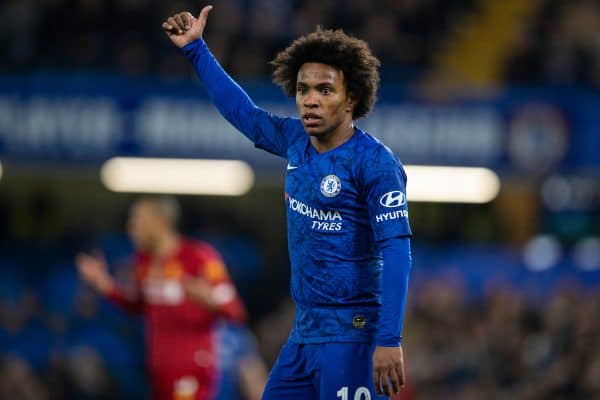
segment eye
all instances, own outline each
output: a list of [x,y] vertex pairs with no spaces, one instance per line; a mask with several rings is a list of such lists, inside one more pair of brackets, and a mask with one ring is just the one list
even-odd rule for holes
[[304,86],[297,86],[297,93],[303,94],[306,93],[306,87]]
[[321,94],[322,94],[326,95],[332,93],[331,88],[327,87],[322,87],[320,90]]

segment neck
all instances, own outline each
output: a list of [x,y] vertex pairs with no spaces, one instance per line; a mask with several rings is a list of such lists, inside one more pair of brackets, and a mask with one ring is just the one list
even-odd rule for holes
[[164,233],[157,241],[156,245],[154,247],[150,252],[153,257],[161,258],[165,258],[171,255],[176,251],[179,246],[180,239],[178,234],[174,232],[170,231]]
[[311,136],[310,139],[313,146],[318,153],[322,153],[338,147],[349,140],[354,135],[354,125],[353,121],[343,123],[336,129],[321,136]]

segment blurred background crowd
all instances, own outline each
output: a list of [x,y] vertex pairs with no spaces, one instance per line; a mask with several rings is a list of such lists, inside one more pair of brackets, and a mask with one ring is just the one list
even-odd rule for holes
[[[519,254],[508,254],[501,248],[464,248],[456,255],[454,248],[417,247],[415,251],[416,269],[413,276],[404,340],[409,376],[406,399],[446,399],[451,392],[454,399],[508,398],[525,399],[591,399],[598,395],[600,378],[600,322],[596,317],[600,311],[599,277],[593,282],[580,283],[590,275],[576,274],[565,265],[552,272],[529,272],[518,262]],[[143,398],[147,393],[147,378],[144,373],[143,329],[139,317],[126,316],[79,282],[73,264],[66,258],[63,265],[17,268],[3,262],[0,319],[0,349],[2,356],[0,379],[0,399],[98,399]],[[248,288],[248,281],[235,274],[243,297],[249,301],[255,340],[231,332],[223,343],[224,358],[238,363],[240,354],[258,354],[268,365],[272,365],[291,328],[294,312],[293,305],[279,287],[266,296]],[[131,269],[127,264],[129,245],[124,236],[104,236],[99,242],[114,266],[113,272],[123,282],[128,282]],[[492,268],[505,267],[504,271],[474,278],[481,265],[468,265],[470,272],[454,263],[486,263]],[[228,266],[254,269],[252,262],[242,265],[229,258]],[[221,249],[233,255],[235,245],[221,241]],[[249,258],[256,251],[245,239]],[[437,262],[427,255],[436,252]]]
[[[419,90],[448,89],[461,93],[509,91],[505,99],[472,104],[461,98],[443,104],[456,116],[486,107],[499,113],[498,133],[508,149],[488,164],[501,175],[502,191],[488,204],[410,203],[415,250],[404,342],[410,383],[405,398],[474,400],[479,399],[600,399],[600,172],[599,150],[600,122],[597,115],[600,80],[600,2],[593,0],[376,0],[216,0],[209,21],[205,40],[226,69],[256,91],[268,87],[269,61],[294,38],[319,26],[343,29],[368,41],[382,63],[382,99],[411,116],[441,115],[439,103],[423,105]],[[88,86],[103,86],[105,77],[117,77],[121,89],[100,93],[99,99],[116,98],[126,117],[141,102],[172,92],[172,85],[186,85],[199,92],[188,62],[165,38],[159,26],[168,15],[181,10],[199,11],[200,4],[192,1],[125,0],[5,0],[0,3],[0,161],[7,162],[0,184],[0,399],[105,399],[144,398],[147,394],[141,320],[121,314],[78,281],[72,258],[80,250],[102,249],[119,281],[131,281],[130,244],[122,231],[131,196],[107,191],[97,179],[98,165],[108,154],[89,160],[65,149],[73,138],[60,138],[57,153],[48,161],[47,136],[28,138],[41,151],[28,153],[10,142],[26,131],[10,107],[40,98],[81,100]],[[250,313],[249,329],[256,339],[242,341],[244,347],[272,365],[289,332],[294,311],[288,296],[289,269],[286,246],[282,175],[273,172],[279,165],[261,159],[252,165],[257,167],[256,187],[241,198],[180,196],[184,215],[182,231],[216,245],[222,253]],[[458,143],[465,126],[433,123],[427,126],[433,130],[450,129],[447,142]],[[520,114],[530,125],[513,124],[521,96],[536,105],[535,112]],[[415,156],[411,142],[394,149],[405,163]],[[127,89],[139,81],[162,86],[158,89]],[[415,162],[441,163],[433,151]],[[265,101],[280,106],[283,100],[270,94]],[[531,142],[508,139],[530,134]],[[234,151],[224,150],[216,155],[228,159]],[[430,114],[417,114],[422,106]]]
[[[294,38],[313,29],[317,25],[343,29],[368,41],[383,62],[386,79],[410,82],[423,77],[429,69],[452,69],[452,63],[444,56],[452,46],[463,46],[467,49],[492,51],[501,61],[494,79],[507,84],[530,84],[543,82],[561,85],[600,85],[600,53],[599,46],[600,7],[595,0],[537,0],[524,3],[514,0],[502,3],[503,11],[498,11],[492,2],[472,0],[447,1],[433,0],[349,0],[342,2],[331,0],[219,0],[215,5],[207,38],[212,50],[227,69],[239,77],[261,78],[270,71],[266,62]],[[200,5],[193,1],[123,0],[6,0],[0,9],[0,46],[3,56],[2,70],[7,71],[39,70],[78,71],[101,73],[119,73],[131,76],[159,75],[166,78],[189,77],[190,70],[185,59],[174,56],[170,43],[164,40],[160,26],[165,17],[181,10],[196,11]]]

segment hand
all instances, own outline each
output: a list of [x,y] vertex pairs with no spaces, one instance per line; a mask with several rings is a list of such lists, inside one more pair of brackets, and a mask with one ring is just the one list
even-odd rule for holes
[[205,279],[197,277],[185,277],[183,281],[183,286],[186,293],[190,298],[199,303],[210,310],[216,309],[218,305],[214,297],[213,292],[213,288]]
[[114,283],[108,272],[107,264],[103,256],[100,254],[93,256],[83,253],[77,255],[75,262],[80,276],[80,277],[93,288],[105,296],[107,294],[112,290]]
[[401,389],[405,383],[405,373],[402,347],[387,347],[377,346],[373,355],[373,379],[376,391],[378,395],[384,394],[389,397],[393,394],[399,394]]
[[210,4],[201,10],[197,19],[189,12],[180,12],[168,18],[162,25],[164,32],[175,45],[180,48],[202,37],[205,28],[208,15],[213,7]]

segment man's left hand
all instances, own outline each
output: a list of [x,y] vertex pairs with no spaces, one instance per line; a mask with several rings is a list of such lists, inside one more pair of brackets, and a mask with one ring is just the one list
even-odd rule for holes
[[373,356],[373,380],[377,394],[380,395],[384,394],[389,397],[393,394],[399,394],[401,389],[405,383],[405,371],[402,347],[390,347],[376,346]]
[[198,277],[185,277],[183,281],[183,286],[188,296],[195,301],[210,310],[212,310],[218,307],[216,300],[213,294],[213,288],[208,281],[202,278]]

